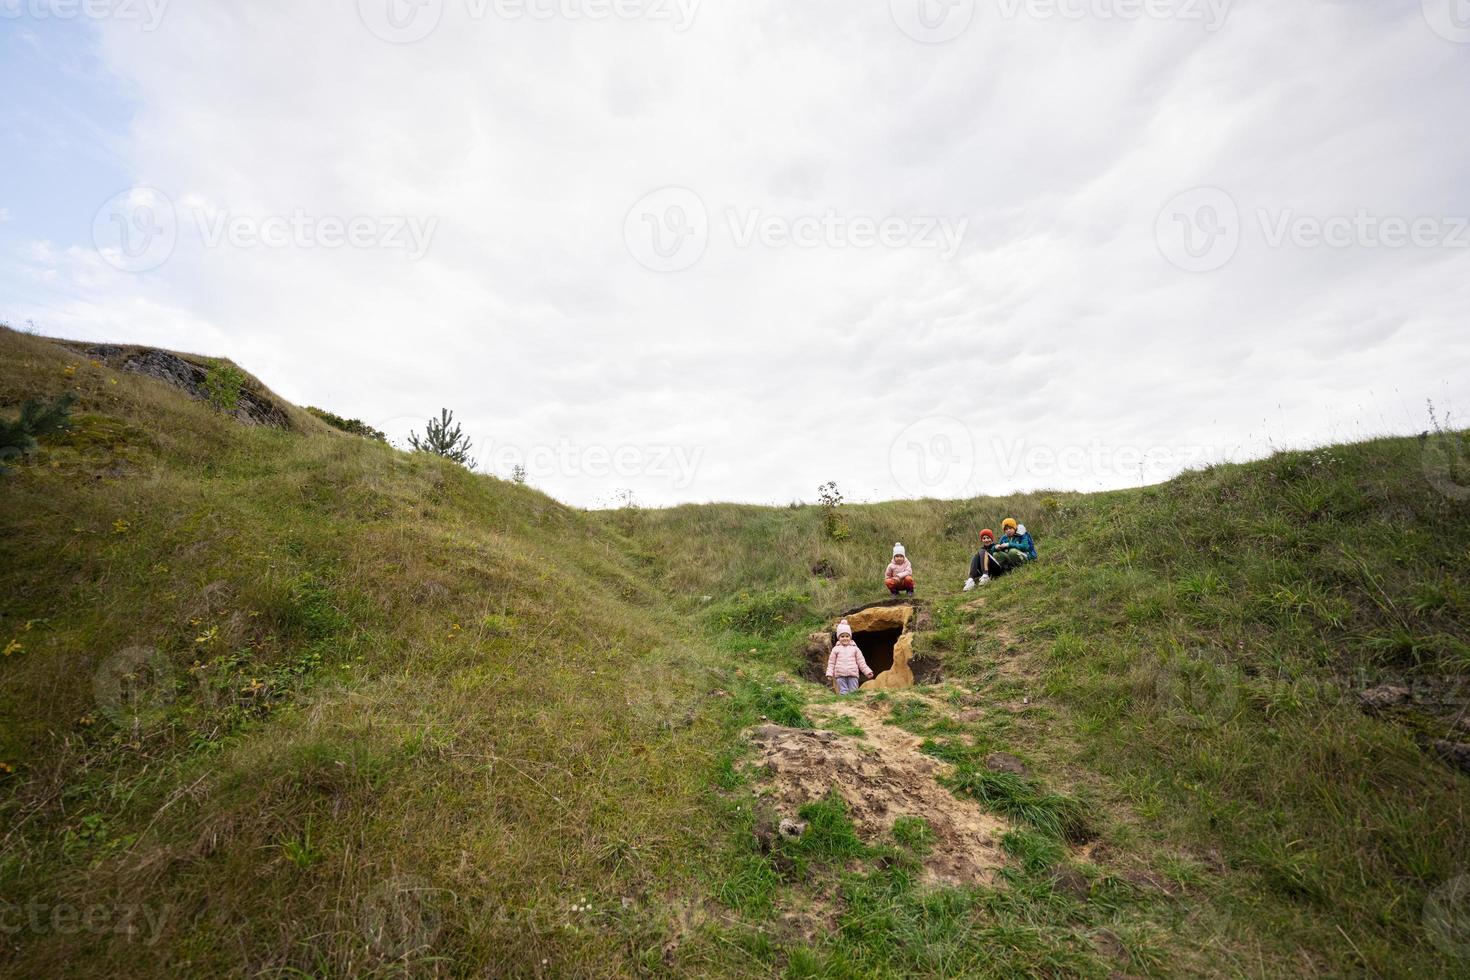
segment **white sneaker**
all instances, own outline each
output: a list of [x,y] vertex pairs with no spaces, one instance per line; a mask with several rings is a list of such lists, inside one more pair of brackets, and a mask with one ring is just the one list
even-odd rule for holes
[[990,580],[990,576],[987,574],[983,574],[979,580],[979,584],[982,585],[988,584]]
[[963,591],[967,592],[972,590],[975,586],[976,582],[972,577],[971,579],[967,579],[963,587]]

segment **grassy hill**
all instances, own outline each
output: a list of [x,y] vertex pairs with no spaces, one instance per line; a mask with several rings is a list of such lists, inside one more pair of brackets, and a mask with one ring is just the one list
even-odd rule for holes
[[[46,339],[0,330],[0,411],[11,416],[26,398],[76,392],[74,423],[0,481],[0,975],[445,975],[1437,975],[1470,964],[1470,782],[1435,745],[1470,741],[1456,721],[1470,698],[1470,511],[1464,434],[1377,441],[1216,468],[1136,491],[841,507],[839,541],[819,507],[706,506],[586,513],[518,486],[336,429],[241,374],[244,389],[283,408],[284,425],[246,425],[214,404]],[[1005,821],[1004,866],[988,880],[937,888],[923,874],[932,835],[917,812],[880,838],[858,835],[843,799],[814,798],[800,840],[770,839],[765,784],[743,732],[764,721],[799,729],[830,708],[824,689],[795,680],[803,638],[838,612],[882,595],[879,573],[897,539],[916,561],[927,622],[916,648],[943,664],[943,684],[865,700],[944,765],[944,786]],[[1044,561],[972,594],[959,591],[977,531],[1010,513],[1032,528]],[[1001,750],[1024,761],[1028,775],[992,772],[984,758]],[[1406,689],[1371,714],[1359,694],[1386,684]]]

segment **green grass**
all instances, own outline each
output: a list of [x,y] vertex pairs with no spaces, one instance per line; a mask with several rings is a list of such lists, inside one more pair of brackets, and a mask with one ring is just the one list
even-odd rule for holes
[[[714,505],[587,514],[531,490],[353,435],[288,405],[289,431],[247,426],[156,381],[107,369],[43,339],[0,330],[0,411],[74,391],[76,424],[0,480],[0,895],[13,907],[135,915],[145,931],[65,931],[46,920],[0,942],[0,972],[17,975],[692,975],[773,976],[1442,975],[1459,969],[1438,901],[1470,867],[1470,784],[1429,752],[1470,690],[1470,518],[1460,433],[1370,441],[1201,471],[1137,491],[841,506],[846,537],[827,534],[822,508]],[[753,835],[759,804],[742,731],[763,721],[803,728],[822,688],[793,681],[804,636],[850,606],[886,597],[880,578],[893,540],[909,546],[929,622],[915,646],[963,683],[936,705],[906,693],[872,697],[950,766],[950,790],[1005,818],[1007,868],[986,886],[934,889],[921,875],[934,828],[906,814],[885,840],[861,840],[839,799],[811,801],[807,836],[761,851]],[[1043,560],[976,593],[959,593],[976,531],[1011,513],[1030,526]],[[1377,717],[1359,710],[1356,692],[1389,680],[1413,687],[1416,702]],[[1024,778],[987,770],[989,751],[1019,754],[1033,771]]]

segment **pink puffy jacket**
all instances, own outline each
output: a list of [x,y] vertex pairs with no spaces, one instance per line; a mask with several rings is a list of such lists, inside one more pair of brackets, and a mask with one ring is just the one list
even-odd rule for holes
[[856,677],[861,674],[872,676],[872,672],[868,666],[858,646],[850,640],[835,645],[829,657],[826,673],[828,677]]
[[901,565],[895,560],[888,565],[885,574],[885,580],[890,579],[901,580],[906,577],[914,577],[914,571],[911,562],[905,560]]

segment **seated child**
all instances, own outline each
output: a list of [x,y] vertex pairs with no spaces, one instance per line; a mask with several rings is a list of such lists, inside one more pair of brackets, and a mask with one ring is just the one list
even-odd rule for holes
[[995,543],[995,533],[987,527],[980,532],[980,549],[971,559],[969,577],[964,586],[964,591],[971,591],[977,584],[986,585],[993,576],[1001,575],[1004,570],[994,555]]
[[896,595],[903,591],[907,591],[911,596],[915,589],[913,566],[907,560],[904,546],[899,543],[894,545],[893,557],[885,572],[885,584],[891,594]]
[[866,663],[861,651],[853,641],[851,629],[845,618],[837,627],[838,641],[830,654],[825,676],[830,683],[835,679],[838,695],[846,695],[858,691],[860,674],[872,679],[874,675]]
[[1002,536],[997,543],[991,530],[986,529],[981,532],[981,549],[972,559],[969,579],[965,582],[964,590],[969,591],[977,585],[987,584],[991,579],[1012,570],[1037,557],[1035,545],[1028,532],[1012,518],[1006,518],[1002,525]]
[[997,545],[998,549],[1014,550],[1020,552],[1025,560],[1035,560],[1037,556],[1035,545],[1025,527],[1018,524],[1014,518],[1006,518],[1002,525],[1002,536]]

